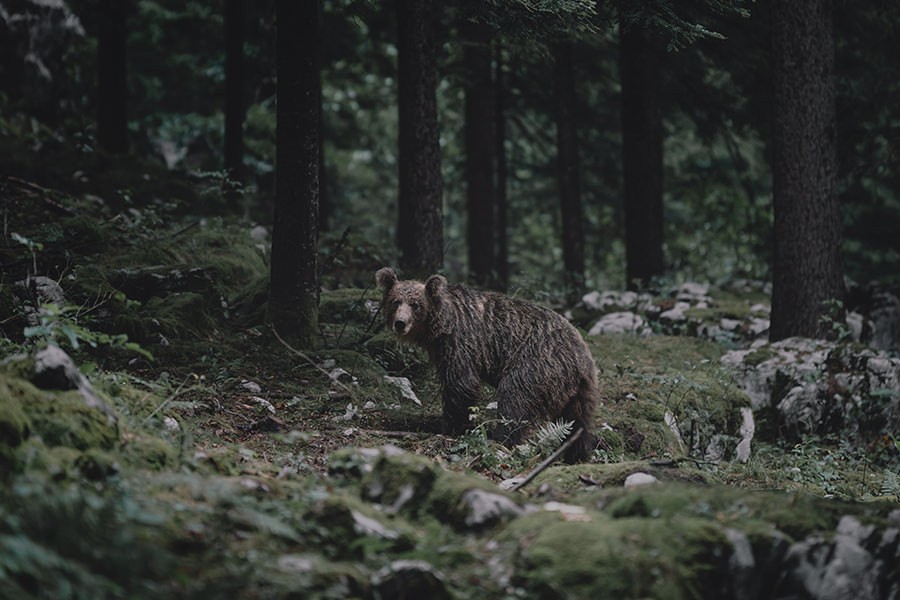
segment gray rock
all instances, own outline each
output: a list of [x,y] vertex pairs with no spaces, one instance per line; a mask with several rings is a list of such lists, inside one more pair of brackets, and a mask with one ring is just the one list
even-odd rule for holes
[[641,298],[636,292],[630,291],[593,291],[584,295],[582,299],[582,304],[587,308],[592,310],[603,311],[615,310],[620,311],[636,308]]
[[675,322],[682,321],[687,319],[685,312],[691,308],[691,304],[689,302],[679,301],[672,308],[661,313],[659,317],[661,321]]
[[685,282],[680,285],[674,293],[677,302],[686,302],[694,305],[701,304],[709,306],[715,302],[709,296],[709,285],[695,282]]
[[50,345],[34,353],[34,373],[30,381],[40,389],[53,390],[77,390],[87,406],[97,409],[105,413],[110,426],[116,424],[118,419],[112,408],[95,393],[92,386],[65,351],[54,345]]
[[748,407],[741,408],[742,422],[740,429],[741,439],[735,449],[735,456],[738,461],[745,463],[749,460],[751,449],[751,443],[755,433],[755,421],[753,415],[752,409]]
[[631,312],[616,312],[605,315],[596,323],[591,328],[588,332],[590,336],[605,334],[630,333],[644,334],[649,331],[643,318],[636,314]]
[[658,479],[654,476],[650,474],[642,472],[636,472],[627,476],[624,482],[624,487],[629,488],[656,483],[658,482]]
[[842,433],[852,437],[879,432],[900,418],[900,397],[894,392],[900,388],[900,360],[869,349],[831,342],[801,338],[790,338],[772,344],[762,345],[749,350],[737,350],[726,353],[721,360],[723,364],[735,368],[737,386],[746,393],[754,410],[774,408],[778,416],[779,424],[795,434],[812,433]]
[[833,540],[828,541],[818,536],[812,536],[791,546],[786,556],[787,576],[792,590],[801,593],[805,597],[827,600],[876,600],[882,597],[879,581],[879,573],[874,567],[873,557],[861,544],[873,531],[873,527],[863,527],[855,517],[846,516],[841,519]]
[[27,290],[39,301],[39,304],[50,303],[61,305],[65,302],[65,294],[62,288],[57,281],[45,276],[31,276],[23,280],[16,282],[16,286],[22,289]]
[[371,471],[365,474],[362,489],[364,498],[380,503],[385,511],[390,514],[396,513],[408,506],[414,511],[418,507],[418,503],[428,496],[437,477],[439,467],[427,458],[407,453],[395,454],[383,452],[373,466]]
[[524,509],[511,499],[503,495],[494,493],[479,489],[471,489],[463,494],[460,501],[465,514],[464,523],[467,528],[476,529],[481,529],[518,516],[524,513]]

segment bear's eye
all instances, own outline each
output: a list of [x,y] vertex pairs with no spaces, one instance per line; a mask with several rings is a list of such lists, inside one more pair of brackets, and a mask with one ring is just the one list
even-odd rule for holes
[[412,301],[411,303],[410,301],[410,305],[414,310],[418,310],[421,306],[421,303],[417,301]]

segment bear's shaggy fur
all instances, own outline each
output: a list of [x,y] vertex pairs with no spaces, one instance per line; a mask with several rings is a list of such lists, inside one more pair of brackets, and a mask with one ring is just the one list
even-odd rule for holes
[[443,420],[446,433],[459,434],[469,427],[469,410],[478,400],[481,381],[495,387],[497,407],[502,423],[494,432],[494,437],[507,445],[519,443],[524,435],[543,422],[560,418],[574,422],[574,431],[583,428],[585,433],[567,450],[565,458],[569,463],[586,460],[596,443],[592,430],[593,411],[599,397],[595,365],[587,345],[577,330],[563,317],[550,309],[495,293],[472,290],[462,285],[449,285],[442,275],[433,275],[425,281],[400,280],[391,268],[385,267],[376,272],[376,284],[383,290],[385,324],[401,340],[416,344],[426,350],[437,371],[443,391]]

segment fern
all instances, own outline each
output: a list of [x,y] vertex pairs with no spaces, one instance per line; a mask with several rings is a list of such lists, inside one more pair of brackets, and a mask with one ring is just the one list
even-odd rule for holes
[[520,453],[531,455],[536,453],[542,455],[548,455],[554,451],[562,445],[571,433],[574,426],[574,421],[565,421],[560,419],[541,426],[533,435],[530,440],[518,448]]
[[893,471],[886,469],[884,472],[884,476],[880,488],[880,494],[883,496],[895,496],[900,497],[900,475]]

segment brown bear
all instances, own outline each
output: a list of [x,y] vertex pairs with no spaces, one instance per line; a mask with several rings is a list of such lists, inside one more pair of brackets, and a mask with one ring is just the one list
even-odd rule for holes
[[385,267],[376,272],[376,283],[384,292],[383,307],[386,325],[400,340],[415,344],[427,351],[442,385],[443,421],[446,433],[458,434],[468,429],[470,408],[478,401],[481,381],[493,386],[501,423],[492,436],[507,445],[519,443],[528,432],[541,423],[559,418],[574,422],[573,432],[583,427],[583,434],[566,450],[565,459],[569,463],[587,460],[596,442],[592,429],[593,410],[599,397],[595,365],[587,345],[577,330],[563,317],[550,309],[493,292],[480,292],[461,285],[449,285],[442,275],[432,275],[426,281],[400,280],[391,268]]

